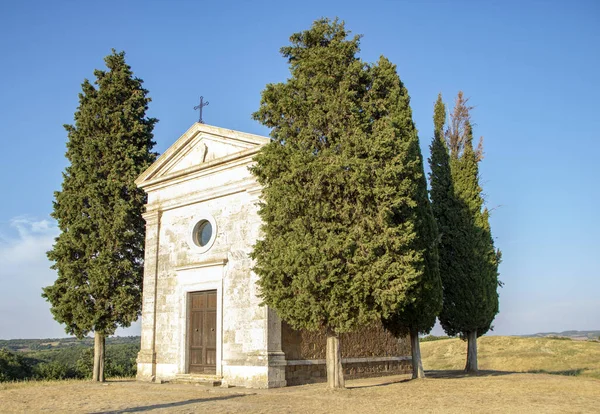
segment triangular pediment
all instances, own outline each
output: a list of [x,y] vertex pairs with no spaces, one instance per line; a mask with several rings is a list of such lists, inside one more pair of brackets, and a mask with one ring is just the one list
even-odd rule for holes
[[257,148],[269,142],[269,138],[227,129],[196,123],[169,148],[136,180],[136,184],[141,187],[150,182],[176,175],[205,166],[216,164],[218,160],[225,160],[236,154]]

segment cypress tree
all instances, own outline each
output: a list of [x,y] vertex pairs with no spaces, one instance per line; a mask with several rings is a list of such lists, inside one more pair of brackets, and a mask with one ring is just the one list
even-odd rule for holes
[[157,120],[145,116],[150,100],[140,78],[135,77],[125,61],[125,53],[114,51],[104,59],[109,71],[95,70],[95,86],[86,79],[83,83],[74,125],[64,125],[68,135],[66,156],[70,163],[63,174],[62,190],[55,192],[53,215],[61,231],[48,255],[59,276],[53,285],[44,288],[42,296],[51,304],[51,311],[55,319],[66,326],[65,331],[80,338],[94,331],[95,340],[93,381],[104,381],[104,349],[105,337],[114,334],[116,327],[128,327],[140,315],[143,271],[143,254],[145,227],[141,214],[145,203],[145,193],[136,187],[134,180],[155,160],[156,154],[150,151],[154,145],[152,131]]
[[397,337],[410,334],[413,371],[413,378],[425,378],[420,352],[419,333],[426,334],[430,332],[442,307],[442,289],[438,261],[438,233],[427,191],[427,184],[423,168],[423,161],[416,129],[413,125],[407,90],[400,82],[402,99],[391,104],[397,114],[402,114],[411,121],[401,128],[408,132],[410,147],[406,152],[407,158],[404,162],[412,167],[412,172],[407,178],[411,179],[414,207],[410,213],[410,217],[399,217],[399,226],[404,222],[411,222],[415,224],[414,232],[413,249],[421,256],[417,269],[417,275],[414,279],[412,288],[407,292],[405,301],[391,317],[382,319],[384,327]]
[[440,321],[448,336],[459,335],[468,341],[466,372],[477,372],[477,338],[488,331],[498,311],[498,267],[501,253],[494,248],[489,221],[489,213],[484,204],[479,178],[478,164],[482,158],[482,142],[474,149],[469,107],[461,92],[459,92],[448,129],[443,139],[442,132],[445,114],[440,95],[436,104],[434,119],[436,132],[431,147],[431,195],[434,213],[441,233],[440,256],[440,269],[443,286],[444,298]]
[[408,294],[418,282],[425,258],[415,234],[420,224],[415,220],[419,197],[414,196],[419,186],[414,175],[422,166],[407,94],[396,73],[395,67],[383,57],[375,65],[367,65],[355,56],[359,50],[359,36],[349,37],[343,23],[322,19],[315,22],[309,30],[290,36],[291,45],[280,49],[290,65],[291,76],[285,83],[269,84],[262,94],[261,106],[253,117],[271,129],[271,143],[263,147],[252,170],[263,189],[259,213],[263,221],[263,238],[256,243],[252,254],[264,304],[272,308],[295,329],[315,330],[325,328],[327,333],[327,371],[329,387],[344,387],[339,335],[389,316],[408,300]]

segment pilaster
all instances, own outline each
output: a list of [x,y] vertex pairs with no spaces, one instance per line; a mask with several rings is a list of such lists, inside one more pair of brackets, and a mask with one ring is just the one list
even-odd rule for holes
[[146,222],[145,254],[144,263],[144,271],[143,290],[141,324],[141,344],[137,359],[138,369],[137,378],[141,380],[153,380],[156,375],[156,354],[155,350],[156,330],[156,302],[158,267],[159,237],[160,230],[161,214],[160,210],[153,210],[145,213],[143,216]]
[[281,320],[274,310],[268,307],[267,314],[267,330],[268,339],[267,344],[268,366],[268,388],[285,387],[286,385],[285,373],[286,369],[286,361],[284,352],[282,350],[282,335]]

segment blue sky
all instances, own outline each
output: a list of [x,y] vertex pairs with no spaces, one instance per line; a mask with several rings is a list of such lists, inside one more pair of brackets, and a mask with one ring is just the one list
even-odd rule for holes
[[[201,94],[211,103],[204,111],[205,123],[265,135],[269,131],[251,119],[266,83],[284,81],[290,73],[278,50],[294,32],[307,29],[316,18],[339,16],[353,33],[362,34],[361,58],[372,63],[382,54],[394,62],[411,95],[413,112],[425,158],[432,135],[432,110],[438,91],[450,105],[460,89],[471,99],[476,135],[483,135],[486,155],[480,170],[497,246],[502,250],[500,312],[495,322],[495,334],[520,334],[571,329],[600,329],[600,220],[598,216],[600,200],[600,99],[600,3],[593,1],[491,1],[487,2],[439,1],[344,1],[256,2],[212,1],[1,2],[0,9],[0,136],[3,152],[0,179],[0,339],[65,336],[63,328],[52,319],[47,303],[40,297],[41,289],[56,278],[45,255],[58,231],[50,215],[54,191],[60,189],[67,135],[61,125],[72,122],[83,78],[93,79],[93,69],[104,67],[103,58],[113,49],[124,50],[135,74],[143,79],[153,101],[148,115],[160,118],[155,130],[156,150],[163,153],[198,117],[193,108]],[[119,334],[139,334],[137,325]]]

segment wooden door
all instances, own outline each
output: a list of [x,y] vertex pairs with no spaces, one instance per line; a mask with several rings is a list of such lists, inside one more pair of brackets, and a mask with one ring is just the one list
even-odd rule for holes
[[189,294],[189,300],[190,306],[188,324],[188,362],[188,372],[193,373],[216,374],[216,328],[217,298],[216,291],[212,291],[194,292]]

